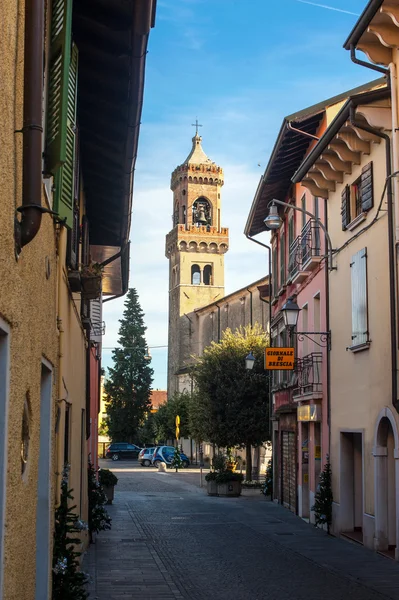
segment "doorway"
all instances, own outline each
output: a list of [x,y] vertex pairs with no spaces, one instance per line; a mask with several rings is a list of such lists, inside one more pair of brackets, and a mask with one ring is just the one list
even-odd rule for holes
[[379,552],[390,553],[394,557],[397,544],[397,509],[395,459],[395,451],[396,441],[392,421],[396,429],[394,417],[383,416],[379,420],[376,437],[376,444],[373,450],[375,471],[375,502],[376,508],[375,547]]
[[341,531],[346,533],[350,532],[354,533],[353,537],[358,541],[363,542],[363,537],[362,533],[363,527],[363,441],[361,432],[341,432],[340,491],[340,509]]
[[50,565],[51,501],[51,482],[52,478],[51,465],[52,431],[52,375],[51,366],[47,362],[42,362],[41,381],[40,416],[40,437],[37,494],[36,525],[36,579],[35,600],[41,600],[49,597]]

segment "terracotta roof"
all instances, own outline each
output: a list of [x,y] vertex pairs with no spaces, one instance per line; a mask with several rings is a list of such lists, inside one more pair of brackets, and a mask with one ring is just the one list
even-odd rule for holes
[[166,402],[167,398],[167,391],[165,390],[152,390],[151,392],[150,399],[153,409],[158,409],[160,405]]

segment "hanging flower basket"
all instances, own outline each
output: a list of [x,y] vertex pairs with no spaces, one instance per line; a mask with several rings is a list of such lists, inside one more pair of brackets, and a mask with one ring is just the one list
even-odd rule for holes
[[96,299],[100,297],[102,289],[102,268],[100,264],[96,263],[92,263],[82,269],[81,274],[82,296],[86,299]]

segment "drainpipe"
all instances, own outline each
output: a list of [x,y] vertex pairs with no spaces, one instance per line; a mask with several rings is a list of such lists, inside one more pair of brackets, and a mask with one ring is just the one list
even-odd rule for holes
[[350,48],[350,56],[352,61],[356,64],[370,69],[376,71],[385,75],[389,78],[389,70],[385,68],[375,65],[359,59],[356,56],[356,52],[355,45],[351,43]]
[[299,129],[292,126],[292,122],[288,122],[287,124],[287,128],[294,132],[301,134],[312,139],[316,141],[319,141],[320,138],[319,137],[304,131]]
[[[330,343],[327,346],[327,411],[328,437],[328,454],[330,454],[331,444],[331,354]],[[330,311],[329,280],[330,273],[329,269],[325,269],[325,286],[326,308],[326,331],[330,331]],[[324,199],[324,211],[326,227],[328,227],[328,204],[327,199]],[[324,440],[322,436],[320,440]]]
[[[247,239],[265,248],[268,252],[268,264],[269,280],[270,300],[272,296],[272,292],[271,288],[272,284],[272,269],[271,250],[270,246],[259,241],[251,237],[249,234],[245,233]],[[269,338],[269,343],[272,347],[271,328],[272,314],[272,310],[271,301],[269,301],[269,329],[270,333]]]
[[250,295],[250,324],[252,328],[253,326],[253,310],[252,297],[253,295],[252,291],[248,288],[246,288]]
[[[252,238],[249,234],[245,232],[247,239],[263,247],[268,251],[268,255],[269,297],[269,346],[272,346],[271,326],[272,318],[272,309],[271,300],[273,291],[271,285],[272,287],[272,267],[271,248],[270,246]],[[274,469],[274,458],[275,460],[273,445],[272,412],[272,405],[271,382],[271,376],[269,373],[269,434],[270,440],[272,444],[272,459],[273,471]]]
[[397,359],[396,312],[395,283],[395,263],[394,240],[394,227],[393,206],[391,152],[391,142],[389,136],[372,127],[356,121],[355,105],[350,107],[350,123],[356,127],[379,137],[385,141],[386,153],[387,196],[388,232],[389,256],[389,286],[390,308],[390,318],[391,360],[391,369],[392,403],[396,411],[399,413],[399,404],[397,396]]
[[15,236],[16,256],[20,254],[22,248],[33,240],[39,230],[41,223],[42,213],[47,211],[41,207],[42,179],[42,97],[43,63],[44,17],[44,0],[26,0],[25,5],[24,71],[24,97],[23,120],[23,172],[22,195],[22,206],[17,209],[22,214],[20,222],[16,218],[15,229]]

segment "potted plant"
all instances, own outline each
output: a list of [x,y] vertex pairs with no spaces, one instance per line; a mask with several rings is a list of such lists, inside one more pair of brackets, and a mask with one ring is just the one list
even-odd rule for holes
[[236,473],[230,470],[227,470],[217,473],[216,479],[217,487],[217,492],[218,496],[231,497],[237,497],[241,495],[242,487],[243,475],[239,473]]
[[82,288],[82,294],[85,299],[96,299],[100,297],[102,288],[102,284],[103,268],[101,264],[92,262],[89,265],[82,267],[80,275]]
[[114,488],[116,484],[117,486],[118,478],[108,469],[99,469],[99,482],[101,486],[102,486],[107,497],[107,504],[112,504],[114,497]]
[[205,479],[207,483],[207,491],[208,495],[213,496],[217,496],[217,485],[216,480],[217,474],[215,471],[211,471],[205,475]]

